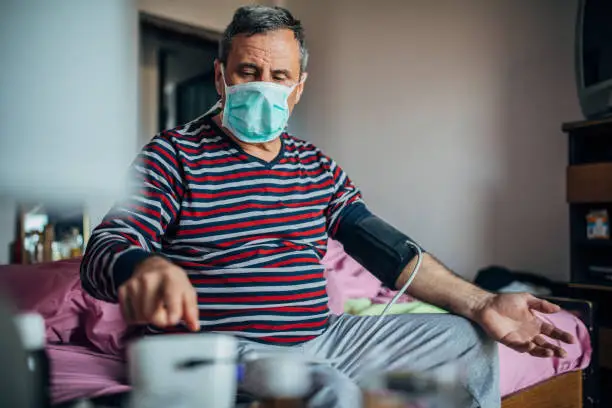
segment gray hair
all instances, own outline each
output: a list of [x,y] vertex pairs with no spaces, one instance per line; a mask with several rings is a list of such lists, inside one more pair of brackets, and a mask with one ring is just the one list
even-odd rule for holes
[[233,37],[239,34],[245,34],[249,36],[256,34],[282,29],[288,29],[293,31],[295,38],[299,45],[300,49],[300,68],[301,72],[305,72],[308,60],[308,52],[305,45],[305,39],[304,30],[299,20],[295,19],[289,11],[281,7],[274,7],[258,5],[251,5],[238,8],[234,15],[232,20],[223,33],[223,37],[219,44],[219,59],[225,66],[230,51]]

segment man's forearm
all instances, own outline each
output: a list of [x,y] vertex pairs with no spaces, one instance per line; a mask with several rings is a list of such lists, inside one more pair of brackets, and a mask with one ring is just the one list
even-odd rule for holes
[[[408,290],[409,294],[426,302],[440,307],[473,320],[476,319],[475,312],[493,295],[488,292],[457,276],[431,255],[424,253],[422,263],[417,275]],[[396,288],[401,288],[406,282],[413,270],[417,260],[416,256],[404,269],[396,283]]]

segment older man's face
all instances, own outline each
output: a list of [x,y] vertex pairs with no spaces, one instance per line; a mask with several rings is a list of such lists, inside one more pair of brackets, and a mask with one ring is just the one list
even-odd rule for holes
[[[287,29],[282,29],[249,36],[241,34],[234,37],[232,43],[225,70],[225,79],[228,85],[232,85],[245,82],[260,81],[273,82],[287,86],[292,86],[300,82],[300,49],[292,31]],[[294,89],[288,100],[289,108],[291,112],[300,98],[303,90],[303,82]],[[224,89],[219,60],[215,61],[215,75],[217,90],[224,99]]]

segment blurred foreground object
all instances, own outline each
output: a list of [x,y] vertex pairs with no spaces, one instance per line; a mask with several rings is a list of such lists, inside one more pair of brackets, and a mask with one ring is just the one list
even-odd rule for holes
[[27,358],[15,325],[11,311],[0,292],[0,365],[3,375],[0,376],[0,407],[30,407],[35,408],[35,395],[32,391],[32,381],[26,365]]
[[219,408],[234,408],[237,388],[237,374],[238,342],[234,337],[222,334],[202,333],[182,334],[150,336],[139,339],[130,344],[127,352],[130,382],[133,387],[129,408],[159,408],[163,407],[184,408],[210,407]]
[[45,334],[45,322],[42,316],[36,313],[22,313],[15,316],[14,320],[24,349],[26,353],[26,358],[24,361],[30,374],[30,382],[32,385],[29,393],[34,395],[35,402],[35,406],[41,408],[47,408],[51,407],[50,385],[50,362],[47,354],[45,348],[46,339]]
[[116,196],[123,188],[123,176],[137,149],[138,112],[137,88],[138,32],[138,16],[134,2],[130,0],[62,0],[51,2],[44,0],[3,0],[0,4],[0,106],[0,194],[20,199],[47,198],[62,200]]
[[460,384],[460,374],[456,366],[448,366],[429,373],[414,373],[408,372],[374,373],[362,379],[361,386],[363,392],[364,408],[458,408],[466,406],[467,396]]

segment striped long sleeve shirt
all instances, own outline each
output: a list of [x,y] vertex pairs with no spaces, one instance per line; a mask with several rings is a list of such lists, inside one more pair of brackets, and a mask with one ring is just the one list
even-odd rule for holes
[[155,136],[143,149],[131,167],[132,193],[115,205],[92,234],[81,265],[82,286],[94,297],[111,302],[117,302],[117,288],[129,278],[136,264],[152,254],[160,254],[185,270],[197,293],[200,322],[203,330],[223,332],[266,343],[291,344],[310,340],[325,331],[329,313],[322,260],[328,237],[333,237],[342,218],[361,205],[361,194],[337,164],[311,144],[286,134],[281,135],[282,149],[274,161],[265,162],[247,154],[217,127],[211,116],[204,116],[188,124]]

